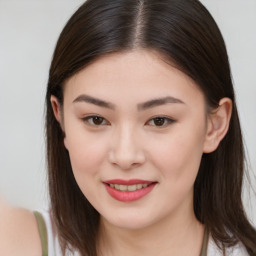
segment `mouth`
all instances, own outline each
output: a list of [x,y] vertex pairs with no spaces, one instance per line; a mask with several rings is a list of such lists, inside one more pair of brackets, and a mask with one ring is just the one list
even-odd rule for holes
[[138,200],[147,195],[154,188],[157,183],[157,182],[141,180],[127,180],[129,181],[121,180],[111,180],[103,182],[106,188],[106,189],[110,196],[119,201],[128,202]]
[[130,192],[139,190],[143,188],[145,188],[149,186],[148,184],[139,184],[129,185],[113,184],[109,184],[110,187],[120,191],[128,191]]

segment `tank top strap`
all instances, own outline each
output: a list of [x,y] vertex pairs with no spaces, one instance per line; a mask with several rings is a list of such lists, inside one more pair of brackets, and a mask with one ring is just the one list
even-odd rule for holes
[[33,213],[36,219],[40,236],[42,246],[42,250],[43,250],[42,256],[48,256],[48,245],[47,230],[45,222],[43,217],[41,213],[37,211],[34,211]]
[[201,251],[200,256],[207,256],[207,249],[208,245],[209,235],[207,228],[205,226],[205,229],[204,234],[202,247]]

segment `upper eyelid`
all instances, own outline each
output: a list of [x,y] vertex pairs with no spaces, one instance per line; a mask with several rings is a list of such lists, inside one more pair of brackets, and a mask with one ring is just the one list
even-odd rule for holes
[[170,121],[174,121],[172,122],[177,121],[173,118],[168,116],[162,115],[158,115],[154,116],[149,119],[148,119],[147,123],[148,122],[152,120],[158,118],[162,118]]
[[[175,120],[172,118],[164,116],[157,116],[152,118],[151,118],[145,123],[148,123],[153,120],[158,118],[162,118],[168,121],[167,123],[172,123],[176,121],[177,120]],[[161,126],[159,126],[157,127],[161,128]]]
[[100,115],[94,114],[91,114],[87,115],[81,118],[83,119],[87,119],[95,117],[99,117],[105,119],[105,118]]
[[174,120],[172,117],[164,115],[156,115],[152,116],[149,120],[151,120],[157,118],[163,118],[167,119]]

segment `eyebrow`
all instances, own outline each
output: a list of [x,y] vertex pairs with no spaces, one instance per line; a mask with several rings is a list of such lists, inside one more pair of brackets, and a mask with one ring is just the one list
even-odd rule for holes
[[167,104],[168,103],[179,103],[184,104],[184,102],[179,99],[169,96],[161,98],[159,98],[150,100],[146,102],[140,104],[139,103],[137,107],[139,111],[145,110],[150,108],[158,106]]
[[83,94],[79,96],[73,101],[73,103],[82,102],[90,103],[98,106],[111,109],[115,109],[115,105],[111,103],[104,101],[100,99],[95,98],[88,95]]
[[[179,103],[184,104],[184,102],[182,100],[175,98],[171,96],[166,96],[168,97],[159,98],[150,100],[143,103],[138,104],[137,107],[138,111],[141,111],[158,106],[167,104],[168,103]],[[102,107],[114,110],[115,109],[115,105],[111,103],[88,95],[83,94],[79,96],[72,102],[75,103],[80,102],[84,102],[96,105]]]

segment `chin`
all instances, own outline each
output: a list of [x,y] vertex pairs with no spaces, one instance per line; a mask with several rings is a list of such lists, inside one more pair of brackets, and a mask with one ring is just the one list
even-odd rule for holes
[[110,213],[110,216],[107,216],[103,217],[104,221],[108,223],[108,224],[117,228],[131,230],[137,230],[146,228],[153,225],[156,221],[157,222],[155,218],[152,217],[154,216],[148,216],[144,214],[138,212],[137,213],[135,209],[134,211],[128,214],[116,214]]
[[132,219],[134,220],[129,219],[131,220],[115,221],[114,220],[111,224],[117,228],[129,230],[140,230],[146,228],[152,224],[153,223],[147,222],[144,221],[146,220],[140,220]]

